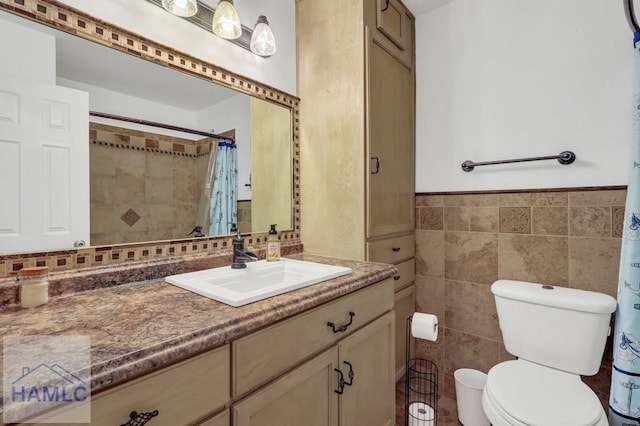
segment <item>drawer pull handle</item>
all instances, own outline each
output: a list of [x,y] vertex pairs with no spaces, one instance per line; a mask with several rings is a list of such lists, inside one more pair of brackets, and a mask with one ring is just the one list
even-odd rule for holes
[[141,413],[137,413],[136,411],[132,411],[129,415],[130,419],[127,423],[119,426],[140,426],[144,425],[152,418],[158,416],[159,412],[158,410],[155,410],[151,412]]
[[348,323],[336,328],[336,325],[332,322],[327,322],[327,326],[332,328],[333,332],[336,333],[345,332],[349,326],[353,323],[353,318],[356,314],[353,312],[349,312],[349,317],[350,315],[349,321]]
[[349,366],[349,371],[348,375],[350,380],[351,381],[347,382],[345,380],[344,384],[348,386],[350,386],[354,383],[353,382],[355,374],[354,373],[352,364],[346,361],[344,361],[342,362],[348,366]]
[[397,275],[392,278],[396,281],[397,281],[401,279],[401,276],[399,275]]
[[341,370],[337,368],[334,368],[334,371],[338,373],[339,377],[339,381],[338,385],[339,389],[338,390],[334,390],[334,392],[340,395],[343,394],[346,383],[344,380],[344,378],[343,374]]
[[392,251],[395,252],[399,252],[401,249],[401,247],[392,247]]

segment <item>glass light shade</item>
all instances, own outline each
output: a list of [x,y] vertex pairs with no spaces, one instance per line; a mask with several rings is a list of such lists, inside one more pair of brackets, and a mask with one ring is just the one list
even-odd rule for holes
[[240,37],[242,33],[242,30],[239,16],[234,6],[232,0],[220,0],[217,6],[213,17],[212,28],[213,33],[225,39],[235,39]]
[[262,56],[272,56],[276,51],[276,40],[265,16],[261,15],[258,19],[253,31],[250,44],[251,51],[256,54]]
[[197,11],[197,0],[162,0],[162,6],[168,11],[173,14],[177,16],[184,17],[189,17],[195,15]]

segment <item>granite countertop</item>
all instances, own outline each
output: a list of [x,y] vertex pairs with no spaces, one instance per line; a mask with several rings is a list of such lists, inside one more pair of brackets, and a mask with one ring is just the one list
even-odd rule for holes
[[82,335],[91,337],[91,385],[93,393],[168,365],[195,354],[224,345],[234,339],[270,324],[304,311],[394,275],[398,270],[392,265],[337,259],[299,253],[288,257],[349,267],[353,270],[351,274],[240,307],[235,308],[166,283],[162,278],[119,285],[57,296],[50,299],[48,304],[30,309],[24,309],[14,305],[0,307],[0,329],[3,335]]

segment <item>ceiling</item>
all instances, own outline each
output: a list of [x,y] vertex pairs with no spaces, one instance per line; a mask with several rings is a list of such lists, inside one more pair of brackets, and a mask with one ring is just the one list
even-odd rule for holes
[[403,0],[404,4],[408,7],[415,16],[421,15],[430,11],[444,4],[445,4],[450,2],[454,0]]

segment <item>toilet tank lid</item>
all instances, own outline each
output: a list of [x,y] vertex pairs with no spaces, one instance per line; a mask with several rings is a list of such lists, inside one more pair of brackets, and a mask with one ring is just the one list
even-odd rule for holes
[[564,287],[547,285],[536,283],[511,280],[497,280],[491,287],[491,291],[495,296],[510,299],[531,303],[578,311],[594,313],[611,313],[615,311],[617,303],[614,298],[606,294],[590,291]]

